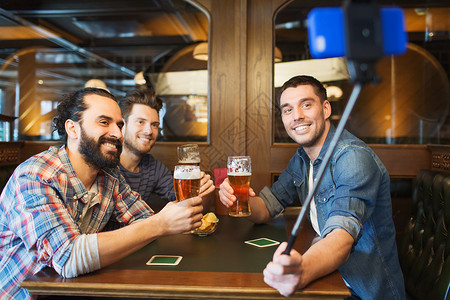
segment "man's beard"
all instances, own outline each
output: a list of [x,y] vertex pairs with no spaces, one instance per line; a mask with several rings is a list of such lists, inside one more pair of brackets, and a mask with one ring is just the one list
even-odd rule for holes
[[316,145],[317,143],[322,137],[325,131],[325,122],[323,122],[316,133],[311,139],[311,140],[305,142],[301,144],[299,144],[303,147],[312,147]]
[[125,134],[124,136],[123,145],[127,151],[128,151],[132,153],[136,156],[138,157],[142,157],[150,151],[152,147],[150,147],[149,151],[143,151],[138,148],[135,143],[135,140],[132,139],[132,135],[131,134],[129,135]]
[[[86,162],[90,165],[101,169],[104,168],[112,168],[117,167],[120,161],[120,156],[122,149],[122,145],[120,140],[114,138],[100,137],[96,143],[95,139],[88,136],[81,126],[81,137],[79,147],[79,151],[83,156]],[[103,142],[107,142],[113,144],[117,146],[117,151],[115,152],[110,151],[106,154],[101,153],[101,146]]]

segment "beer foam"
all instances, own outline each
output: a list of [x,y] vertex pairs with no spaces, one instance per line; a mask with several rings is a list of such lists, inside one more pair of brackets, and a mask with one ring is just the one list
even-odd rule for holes
[[177,179],[199,179],[201,178],[201,174],[200,169],[194,169],[188,172],[184,171],[182,170],[184,169],[178,170],[180,169],[176,169],[174,172],[174,178]]
[[189,158],[181,160],[177,163],[181,164],[193,164],[200,163],[200,158],[195,158],[195,157],[193,158]]
[[230,172],[228,171],[227,175],[236,176],[251,176],[251,172]]

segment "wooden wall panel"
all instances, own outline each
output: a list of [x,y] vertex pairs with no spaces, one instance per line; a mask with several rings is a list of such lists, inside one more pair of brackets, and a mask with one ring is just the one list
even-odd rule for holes
[[273,60],[273,51],[274,39],[273,20],[275,13],[287,0],[276,0],[268,1],[248,0],[248,36],[247,40],[248,44],[247,53],[247,104],[246,108],[247,126],[247,154],[252,157],[252,176],[251,185],[257,191],[271,184],[270,167],[269,163],[271,155],[270,148],[272,141],[271,127],[272,121],[273,70],[274,65]]
[[[390,174],[391,178],[415,178],[419,170],[424,169],[431,169],[431,154],[430,147],[426,145],[393,145],[371,144],[369,146],[371,147],[383,163]],[[270,170],[272,174],[278,174],[282,172],[297,149],[299,145],[291,143],[293,144],[278,144],[271,148]],[[450,151],[448,147],[446,151]]]
[[419,170],[424,169],[431,169],[431,153],[427,145],[391,145],[371,144],[370,146],[378,156],[386,167],[392,179],[393,178],[415,178]]
[[230,0],[228,1],[213,1],[211,5],[210,44],[210,130],[211,145],[208,154],[211,159],[211,168],[226,167],[227,155],[246,155],[246,143],[246,58],[247,46],[246,42],[247,34],[247,0]]

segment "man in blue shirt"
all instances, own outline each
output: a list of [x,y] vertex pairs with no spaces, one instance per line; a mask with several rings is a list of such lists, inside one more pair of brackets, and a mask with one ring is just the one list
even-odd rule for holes
[[[144,201],[152,208],[159,203],[155,203],[155,194],[167,201],[176,201],[174,189],[172,173],[163,163],[157,160],[149,153],[158,138],[160,121],[158,112],[162,107],[162,101],[155,94],[154,90],[146,88],[136,88],[127,93],[126,97],[120,101],[120,106],[125,123],[123,129],[123,150],[121,154],[119,167],[127,182],[133,190],[139,193]],[[202,173],[200,192],[200,196],[204,197],[214,191],[215,187],[209,174]]]
[[[293,249],[289,256],[281,254],[286,248],[286,243],[282,243],[275,253],[273,258],[264,271],[265,282],[278,290],[283,295],[288,296],[317,279],[338,269],[355,299],[405,299],[405,294],[403,278],[398,259],[390,195],[390,180],[387,171],[375,153],[363,142],[345,130],[341,136],[320,184],[311,203],[309,218],[318,237],[308,250],[302,255]],[[305,76],[296,76],[287,81],[280,90],[280,105],[283,123],[289,136],[300,145],[296,153],[271,189],[265,187],[258,196],[251,189],[250,196],[250,203],[252,214],[249,218],[255,222],[266,222],[281,214],[287,205],[298,199],[304,201],[316,178],[316,174],[335,132],[335,127],[330,123],[331,107],[322,84],[313,77]],[[227,180],[221,185],[219,193],[221,201],[228,207],[236,200],[232,189]]]

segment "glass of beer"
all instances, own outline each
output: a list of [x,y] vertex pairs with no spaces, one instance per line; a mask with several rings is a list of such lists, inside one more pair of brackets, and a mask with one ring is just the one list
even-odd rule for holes
[[195,165],[199,166],[200,162],[200,155],[199,148],[197,144],[184,144],[186,145],[182,145],[177,148],[178,159],[178,163],[181,165]]
[[235,195],[237,199],[235,203],[229,209],[229,215],[235,217],[243,217],[251,215],[251,212],[249,202],[249,187],[251,175],[251,160],[250,156],[229,156],[227,166],[227,173],[230,184],[234,191],[234,195]]
[[199,166],[189,165],[176,165],[174,171],[174,186],[176,198],[178,202],[194,197],[198,196],[200,191],[200,184],[201,174]]

